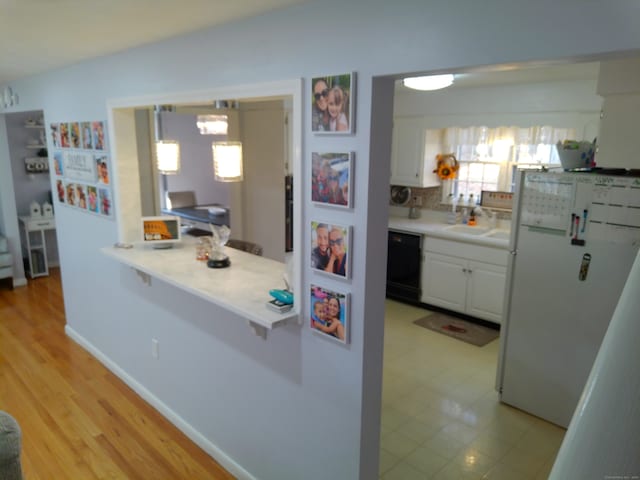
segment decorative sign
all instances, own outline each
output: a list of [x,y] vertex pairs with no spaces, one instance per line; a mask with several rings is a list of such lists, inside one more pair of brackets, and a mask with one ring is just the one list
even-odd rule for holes
[[67,179],[89,182],[93,183],[97,181],[96,165],[93,154],[89,153],[73,151],[65,151],[63,154],[64,174]]
[[56,198],[59,204],[99,216],[114,218],[110,177],[111,170],[107,148],[105,123],[100,121],[67,122],[51,123],[49,132],[53,147],[57,149],[51,156],[51,160],[56,177]]

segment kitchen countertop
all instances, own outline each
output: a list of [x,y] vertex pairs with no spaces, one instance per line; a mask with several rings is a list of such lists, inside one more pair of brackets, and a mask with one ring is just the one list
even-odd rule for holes
[[[501,249],[508,250],[509,246],[509,224],[504,225],[505,222],[499,222],[498,227],[494,228],[483,234],[475,234],[452,231],[451,227],[467,227],[460,224],[452,225],[446,223],[446,216],[447,212],[423,211],[421,218],[415,219],[410,219],[405,216],[395,216],[391,210],[388,224],[390,229],[440,238],[448,240],[492,247]],[[480,230],[485,230],[489,228],[486,222],[480,220],[479,224],[475,227],[468,227],[470,229],[478,228]],[[502,238],[497,238],[491,235],[497,235]]]
[[222,307],[247,320],[258,335],[266,337],[266,331],[289,321],[295,321],[298,316],[293,310],[283,314],[269,310],[265,303],[270,300],[269,290],[275,288],[283,288],[283,276],[286,264],[231,248],[225,248],[225,253],[230,257],[231,267],[216,269],[208,268],[206,263],[195,259],[195,240],[184,239],[171,249],[154,249],[147,245],[137,245],[128,249],[109,247],[103,248],[102,252],[112,258],[135,269],[145,283],[151,285],[150,278],[155,277],[176,287]]

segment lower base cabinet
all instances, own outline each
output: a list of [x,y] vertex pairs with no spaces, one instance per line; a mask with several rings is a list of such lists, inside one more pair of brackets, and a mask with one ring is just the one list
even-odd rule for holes
[[[422,269],[422,302],[497,323],[501,324],[506,277],[507,251],[481,246],[425,237],[425,246]],[[487,259],[494,263],[489,263],[478,259]],[[456,255],[441,253],[445,251]]]

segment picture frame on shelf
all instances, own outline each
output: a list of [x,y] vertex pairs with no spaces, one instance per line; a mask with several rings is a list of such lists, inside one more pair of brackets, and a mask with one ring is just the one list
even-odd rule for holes
[[311,251],[310,264],[312,269],[335,277],[347,279],[351,279],[351,251],[352,227],[313,220],[310,225],[311,229]]
[[352,208],[353,204],[352,196],[354,152],[329,153],[321,152],[312,152],[311,185],[311,197],[312,202],[323,205],[327,205],[344,208]]
[[350,343],[350,294],[336,291],[312,283],[310,286],[310,298],[309,327],[313,332],[330,339],[346,345]]
[[341,74],[313,77],[311,84],[311,132],[318,134],[347,135],[355,133],[355,97],[356,91],[355,72]]

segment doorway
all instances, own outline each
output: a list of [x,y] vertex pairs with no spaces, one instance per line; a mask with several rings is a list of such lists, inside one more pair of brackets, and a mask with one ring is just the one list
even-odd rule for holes
[[[48,268],[58,266],[59,262],[55,231],[55,225],[50,176],[57,172],[51,172],[47,149],[43,111],[35,110],[5,115],[12,178],[14,189],[16,210],[20,228],[21,251],[13,254],[22,256],[25,270],[31,278],[48,274]],[[39,223],[30,222],[30,219],[38,220]]]

